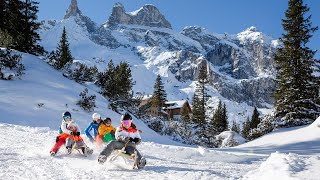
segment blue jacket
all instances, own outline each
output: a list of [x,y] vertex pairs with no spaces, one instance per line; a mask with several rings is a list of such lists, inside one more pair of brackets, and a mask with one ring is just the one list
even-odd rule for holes
[[[98,124],[93,122],[92,121],[86,129],[85,128],[85,133],[88,138],[90,139],[94,139],[98,133],[98,128],[100,124]],[[89,133],[93,130],[93,136]]]

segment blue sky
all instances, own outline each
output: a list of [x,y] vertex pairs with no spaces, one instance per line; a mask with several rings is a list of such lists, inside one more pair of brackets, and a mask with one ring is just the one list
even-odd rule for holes
[[[284,13],[287,8],[287,0],[78,0],[78,5],[83,14],[89,17],[94,21],[99,24],[107,21],[111,13],[113,5],[118,1],[123,4],[127,12],[135,11],[145,4],[151,4],[155,5],[171,24],[175,31],[180,32],[186,26],[191,26],[195,25],[203,27],[209,30],[210,32],[235,34],[240,32],[251,26],[255,26],[264,33],[275,38],[279,38],[283,32],[280,19],[284,18]],[[62,19],[71,1],[72,0],[37,0],[40,2],[39,7],[39,20],[55,19],[60,20]],[[309,15],[312,15],[312,21],[313,25],[320,26],[320,0],[306,0],[304,1],[310,8]],[[320,30],[315,33],[308,46],[313,49],[320,51]],[[317,58],[320,58],[320,52],[317,52]]]

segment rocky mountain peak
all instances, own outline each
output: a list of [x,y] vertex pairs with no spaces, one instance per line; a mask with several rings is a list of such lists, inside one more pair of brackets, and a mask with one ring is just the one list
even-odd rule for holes
[[126,13],[124,7],[121,3],[116,3],[113,7],[112,13],[107,22],[107,26],[112,26],[120,24],[131,25],[140,25],[153,27],[168,28],[172,29],[171,25],[160,12],[157,8],[153,5],[148,4],[137,10],[132,12]]
[[258,29],[256,27],[252,26],[248,28],[244,31],[257,32],[258,32]]
[[68,10],[67,10],[65,15],[64,18],[65,19],[66,19],[72,16],[76,16],[77,14],[81,14],[81,12],[78,7],[77,2],[77,0],[71,0],[71,4],[69,6]]
[[273,38],[266,35],[258,30],[256,27],[252,26],[241,32],[237,34],[237,38],[239,39],[242,44],[247,44],[247,43],[251,44],[257,42],[255,43],[271,44],[271,42],[273,39]]

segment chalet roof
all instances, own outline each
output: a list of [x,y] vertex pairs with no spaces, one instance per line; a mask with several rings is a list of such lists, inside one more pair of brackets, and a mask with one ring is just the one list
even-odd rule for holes
[[152,96],[152,94],[147,94],[149,95],[144,95],[142,99],[143,100],[147,100],[151,98]]
[[187,101],[188,100],[181,100],[179,101],[168,101],[164,103],[168,106],[164,109],[171,109],[182,108],[183,106]]
[[[141,100],[149,100],[152,96],[152,94],[147,94],[149,95],[143,95],[143,96]],[[133,99],[137,99],[142,97],[141,96],[134,96]]]
[[161,113],[168,115],[168,113],[166,111],[162,110],[161,109]]

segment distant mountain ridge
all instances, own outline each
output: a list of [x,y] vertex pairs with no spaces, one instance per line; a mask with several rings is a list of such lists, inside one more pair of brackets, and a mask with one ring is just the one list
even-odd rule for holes
[[[184,28],[179,34],[173,30],[170,24],[155,6],[151,5],[146,5],[134,12],[129,13],[125,12],[122,4],[118,3],[113,7],[112,13],[107,22],[99,26],[94,23],[91,19],[83,15],[76,5],[76,0],[73,0],[65,16],[65,19],[60,22],[51,23],[47,22],[43,24],[43,28],[40,34],[44,41],[43,47],[54,47],[57,41],[49,38],[50,34],[61,34],[60,30],[62,26],[71,26],[69,22],[74,22],[81,32],[76,34],[73,27],[67,30],[69,37],[74,37],[75,43],[70,43],[74,52],[80,51],[80,44],[90,44],[105,50],[93,53],[88,52],[84,56],[82,52],[74,53],[75,57],[81,58],[96,57],[99,53],[103,59],[111,53],[120,55],[116,57],[109,55],[112,59],[121,59],[126,60],[133,66],[141,66],[138,64],[143,64],[144,68],[149,69],[143,73],[154,75],[158,74],[168,79],[168,82],[177,82],[184,83],[183,87],[179,87],[180,89],[191,87],[189,82],[197,79],[199,65],[206,64],[209,71],[211,87],[217,91],[221,96],[236,103],[247,103],[248,105],[263,108],[271,108],[273,103],[274,75],[273,56],[277,47],[277,41],[258,31],[256,27],[251,27],[235,35],[221,34],[212,33],[201,27],[197,27],[193,26]],[[151,93],[150,88],[137,90],[141,92]],[[149,82],[151,87],[154,82]],[[77,38],[83,36],[87,38]],[[191,97],[189,93],[187,97]]]
[[124,6],[120,3],[116,3],[113,8],[112,13],[108,20],[106,24],[109,26],[112,26],[120,24],[133,25],[140,25],[153,27],[168,28],[172,29],[171,25],[160,12],[155,6],[149,4],[144,6],[138,10],[134,12],[128,13],[125,12]]

